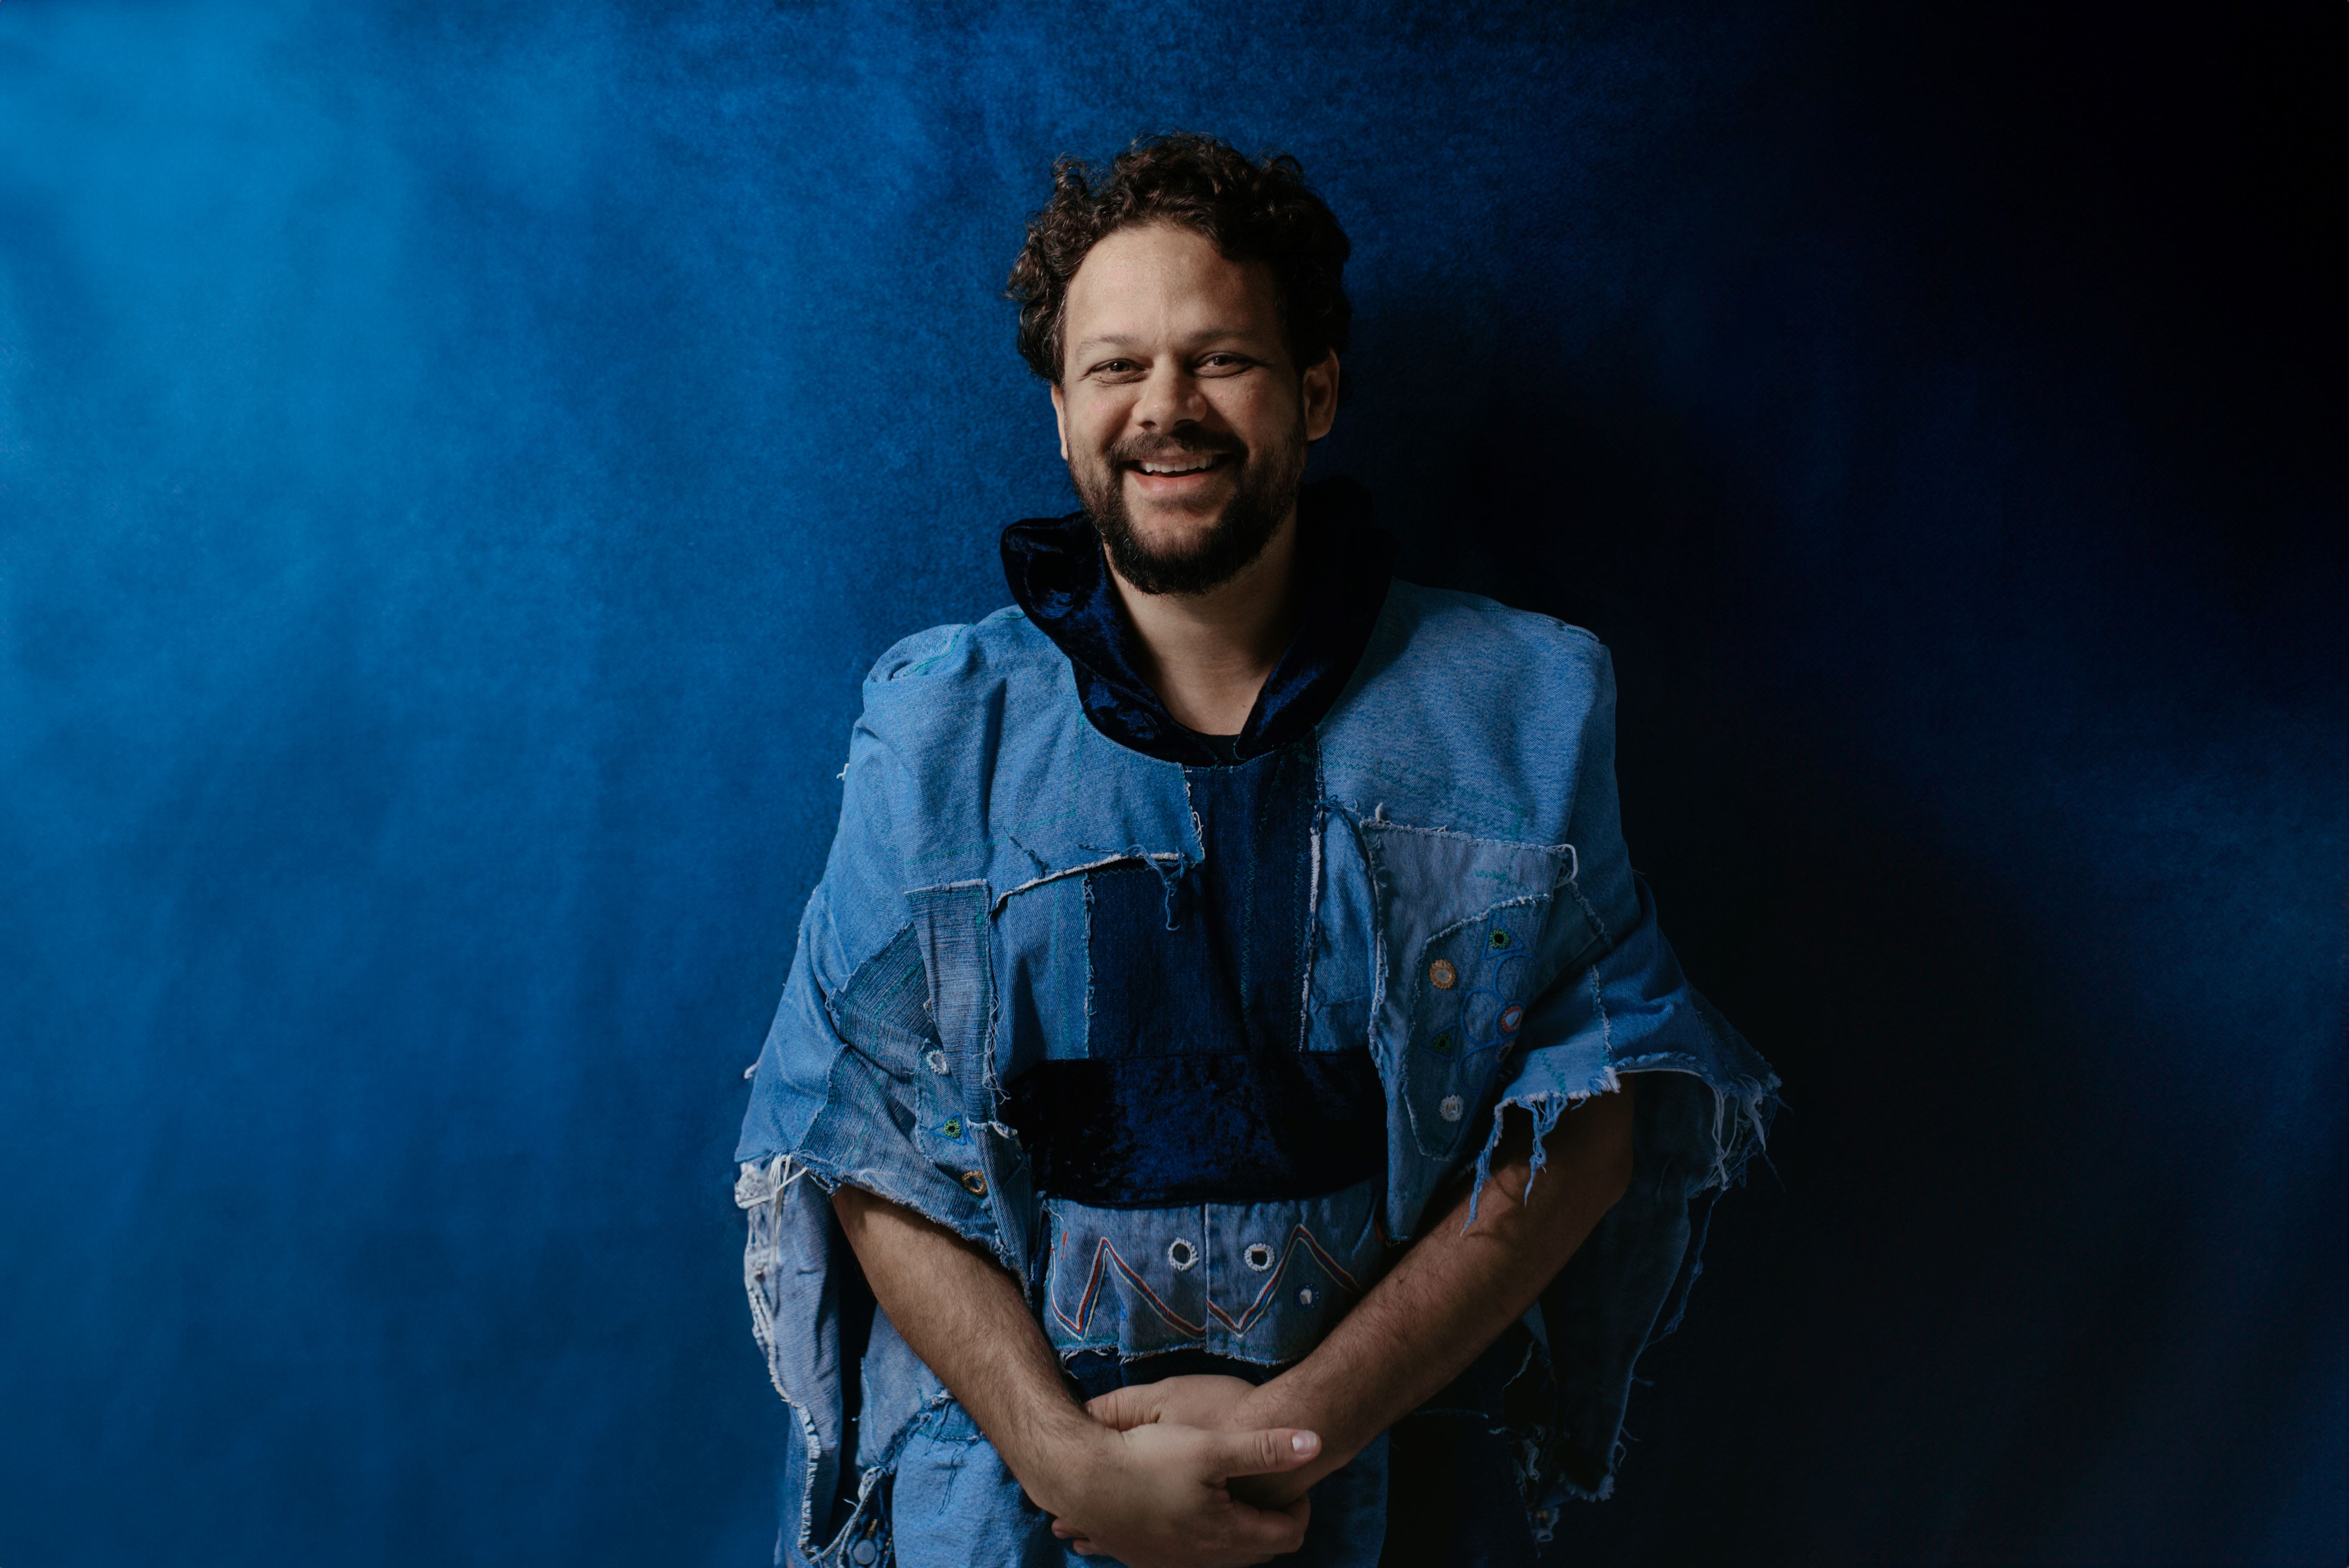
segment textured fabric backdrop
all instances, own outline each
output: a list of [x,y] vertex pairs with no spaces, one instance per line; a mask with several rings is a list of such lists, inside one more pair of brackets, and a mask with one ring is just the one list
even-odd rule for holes
[[0,1563],[53,1565],[755,1564],[768,1553],[781,1417],[748,1332],[727,1150],[827,834],[861,671],[898,634],[1000,604],[996,530],[1069,505],[1044,395],[1016,359],[999,284],[1050,159],[1181,126],[1297,153],[1355,236],[1356,397],[1315,464],[1370,483],[1412,575],[1587,624],[1617,652],[1626,828],[1690,969],[1786,1077],[1772,1168],[1723,1204],[1687,1326],[1646,1362],[1619,1498],[1568,1522],[1591,1563],[2326,1563],[2344,1557],[2344,997],[2349,760],[2343,725],[2343,8],[2015,8],[1334,7],[1276,21],[1244,5],[6,4],[0,35]]

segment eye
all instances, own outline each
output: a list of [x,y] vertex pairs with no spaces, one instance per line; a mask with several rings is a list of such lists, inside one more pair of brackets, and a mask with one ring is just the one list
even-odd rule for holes
[[1142,368],[1138,363],[1128,359],[1119,358],[1095,365],[1088,373],[1089,377],[1112,380],[1129,378],[1140,373]]
[[1243,371],[1252,366],[1255,362],[1244,356],[1229,352],[1216,352],[1204,356],[1198,366],[1199,372],[1208,374],[1229,375]]

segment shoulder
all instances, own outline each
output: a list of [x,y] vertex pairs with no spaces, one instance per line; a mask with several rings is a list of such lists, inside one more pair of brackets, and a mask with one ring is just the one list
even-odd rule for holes
[[864,681],[862,728],[915,743],[944,727],[964,724],[973,712],[993,708],[1005,717],[1027,717],[1048,707],[1068,677],[1066,660],[1018,608],[1005,608],[972,624],[936,625],[901,639],[876,660]]
[[850,792],[881,799],[909,888],[981,880],[1007,888],[1032,881],[1041,871],[1099,858],[1098,844],[1183,844],[1191,820],[1180,768],[1129,750],[1101,736],[1085,718],[1070,658],[1020,612],[1011,608],[968,624],[933,627],[901,641],[877,660],[866,682],[845,778]]
[[1607,766],[1612,729],[1613,682],[1608,651],[1592,634],[1547,616],[1509,608],[1486,597],[1395,582],[1361,665],[1321,730],[1325,781],[1332,795],[1357,809],[1512,840],[1563,841],[1575,798],[1589,765]]
[[937,693],[965,684],[1005,679],[1049,664],[1058,652],[1016,606],[1007,606],[975,623],[943,624],[915,633],[892,645],[875,662],[864,678],[868,701],[876,688]]
[[1590,631],[1538,613],[1512,608],[1480,594],[1428,587],[1398,580],[1392,584],[1379,636],[1391,642],[1395,657],[1417,665],[1473,671],[1484,678],[1537,675],[1596,684],[1609,680],[1611,665],[1606,646]]

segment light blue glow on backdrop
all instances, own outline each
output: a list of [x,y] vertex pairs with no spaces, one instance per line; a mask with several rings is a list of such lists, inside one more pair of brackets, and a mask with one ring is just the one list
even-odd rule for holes
[[859,675],[900,634],[1000,604],[995,531],[1069,506],[1044,396],[1014,356],[1000,282],[1053,158],[1181,126],[1295,152],[1355,235],[1358,394],[1318,465],[1369,481],[1416,575],[1591,624],[1622,661],[1627,823],[1693,970],[1788,1077],[1778,1173],[1732,1202],[1688,1330],[1652,1361],[1621,1498],[1578,1526],[1620,1561],[2340,1561],[2343,777],[2333,458],[2254,376],[2308,358],[2237,277],[2142,267],[2106,290],[2057,181],[2018,197],[1889,102],[1901,80],[1937,81],[1937,34],[1741,9],[1338,7],[1271,22],[1242,5],[0,5],[0,1548],[5,1564],[757,1563],[771,1546],[780,1414],[748,1336],[726,1154],[801,904],[823,858]]

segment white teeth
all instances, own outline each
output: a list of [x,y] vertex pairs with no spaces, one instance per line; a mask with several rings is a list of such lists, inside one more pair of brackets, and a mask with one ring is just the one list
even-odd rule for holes
[[1206,463],[1182,468],[1175,468],[1144,463],[1140,465],[1142,472],[1159,477],[1173,476],[1205,471],[1210,465]]

